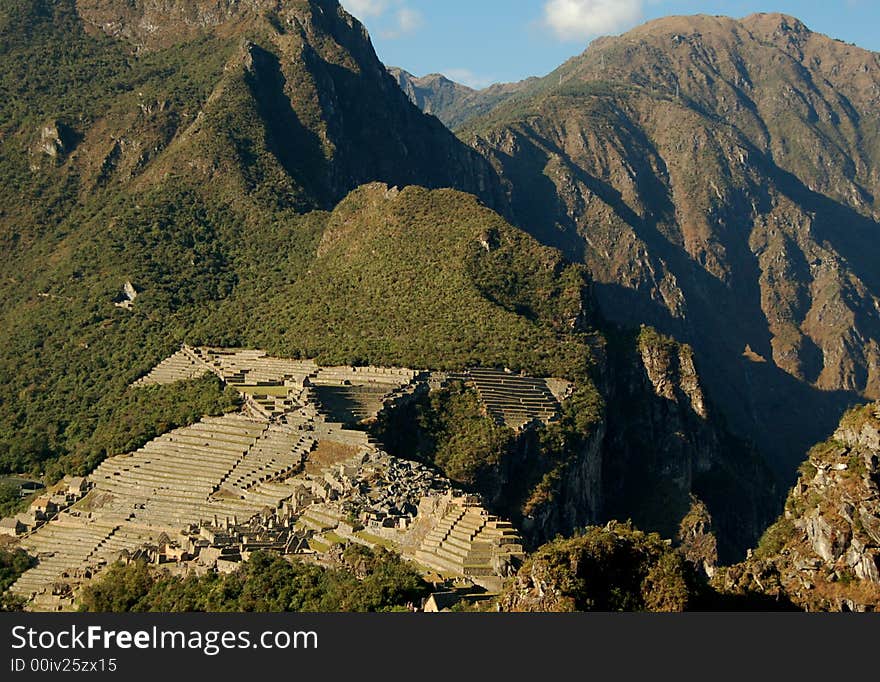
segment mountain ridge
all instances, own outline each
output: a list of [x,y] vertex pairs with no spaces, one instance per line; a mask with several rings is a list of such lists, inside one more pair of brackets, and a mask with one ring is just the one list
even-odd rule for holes
[[831,430],[844,406],[877,393],[880,324],[876,270],[880,123],[875,113],[880,89],[880,56],[810,32],[802,23],[784,15],[754,15],[741,20],[703,16],[657,20],[618,37],[600,39],[530,89],[461,126],[456,133],[491,160],[504,185],[516,223],[590,268],[604,315],[628,327],[644,322],[693,345],[708,373],[707,380],[737,432],[770,446],[780,474],[788,478],[806,448]]
[[497,83],[482,89],[474,89],[456,82],[439,73],[417,77],[398,67],[388,67],[389,72],[413,103],[426,113],[434,115],[453,131],[472,118],[488,113],[495,107],[521,92],[525,91],[540,79],[535,78],[513,83]]

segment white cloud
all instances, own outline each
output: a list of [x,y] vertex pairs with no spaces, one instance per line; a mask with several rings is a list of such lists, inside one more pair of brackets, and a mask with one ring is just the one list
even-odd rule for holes
[[410,7],[402,0],[344,0],[343,5],[351,14],[362,20],[374,19],[378,28],[380,36],[386,39],[393,39],[414,33],[424,25],[423,15],[417,10]]
[[414,33],[423,26],[424,22],[422,14],[416,10],[403,6],[395,12],[392,20],[390,24],[380,31],[381,38],[392,40]]
[[397,14],[397,21],[399,30],[404,33],[410,33],[421,28],[424,22],[423,18],[420,12],[407,7],[402,7]]
[[474,89],[482,89],[487,87],[495,82],[493,79],[479,75],[466,68],[450,68],[442,71],[441,73],[451,80],[462,84]]
[[615,33],[635,25],[643,16],[644,0],[548,0],[544,6],[544,22],[560,38],[564,40],[579,40],[603,34]]
[[344,0],[343,5],[351,14],[359,18],[364,18],[374,16],[379,16],[384,13],[388,6],[387,0]]

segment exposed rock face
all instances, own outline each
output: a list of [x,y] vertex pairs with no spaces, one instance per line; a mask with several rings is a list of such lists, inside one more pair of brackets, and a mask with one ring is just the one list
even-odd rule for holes
[[718,564],[718,556],[717,541],[713,532],[712,519],[708,509],[705,504],[696,497],[691,497],[691,509],[681,522],[678,537],[681,552],[685,559],[703,573],[706,577],[711,578],[715,575]]
[[738,433],[756,441],[774,456],[778,473],[789,479],[804,450],[831,431],[848,399],[880,396],[880,247],[876,238],[880,225],[880,56],[811,32],[798,21],[781,15],[756,15],[740,21],[713,17],[678,17],[652,22],[621,37],[596,40],[586,52],[489,114],[468,122],[458,133],[490,159],[503,178],[517,223],[590,266],[604,314],[630,326],[645,322],[692,345],[704,368],[707,385]]
[[416,77],[404,70],[396,67],[388,67],[389,72],[412,102],[426,113],[434,115],[450,128],[454,130],[473,118],[485,114],[497,105],[518,93],[525,91],[539,79],[534,77],[518,83],[495,84],[481,90],[476,90],[453,81],[440,74],[430,74],[423,77]]
[[[602,510],[604,496],[602,476],[603,457],[603,443],[607,432],[603,422],[581,445],[561,469],[558,476],[553,476],[545,501],[530,508],[525,516],[517,515],[518,524],[531,546],[537,546],[551,540],[559,535],[570,535],[578,529],[599,522],[603,517]],[[508,483],[535,465],[535,460],[542,455],[527,433],[520,438],[503,478]],[[503,505],[503,499],[499,496],[494,503]]]
[[279,0],[134,0],[130,2],[119,2],[115,0],[76,0],[77,11],[87,24],[113,37],[128,41],[140,48],[155,49],[167,46],[234,22],[246,21],[261,12],[271,12],[279,10],[285,4]]
[[880,454],[880,404],[854,410],[846,415],[831,440],[813,449],[787,502],[784,516],[768,532],[752,558],[721,573],[718,585],[723,589],[736,592],[760,592],[783,597],[808,610],[864,611],[880,609]]
[[665,537],[675,537],[685,516],[692,512],[693,495],[702,500],[715,522],[722,557],[728,561],[741,557],[777,513],[775,480],[752,447],[729,434],[721,417],[709,406],[690,346],[680,344],[646,327],[635,338],[622,333],[609,341],[607,433],[603,447],[603,515],[605,519],[630,518],[641,528],[658,531]]
[[[454,187],[477,195],[495,207],[502,205],[499,185],[489,164],[455,137],[438,120],[422,114],[399,89],[376,56],[365,28],[334,0],[136,0],[130,4],[112,0],[78,0],[77,12],[87,26],[134,45],[140,53],[163,52],[206,41],[216,44],[215,53],[230,55],[205,104],[196,111],[185,105],[144,101],[128,116],[96,126],[89,136],[89,156],[101,156],[100,167],[91,173],[102,183],[142,176],[147,183],[183,171],[205,176],[205,182],[223,183],[238,192],[242,186],[256,190],[269,188],[299,209],[331,208],[357,186],[376,180],[402,186]],[[221,142],[231,136],[235,153],[230,160],[229,145]],[[242,137],[261,141],[256,149]]]
[[45,165],[51,167],[61,164],[72,149],[74,142],[74,134],[68,127],[55,119],[46,123],[38,129],[36,137],[31,149],[31,171],[38,171]]
[[132,310],[139,293],[135,288],[130,281],[126,281],[121,291],[117,296],[114,301],[115,306],[127,310]]
[[39,149],[43,153],[55,160],[66,151],[66,146],[62,137],[62,131],[63,127],[57,122],[52,122],[42,127],[40,131]]

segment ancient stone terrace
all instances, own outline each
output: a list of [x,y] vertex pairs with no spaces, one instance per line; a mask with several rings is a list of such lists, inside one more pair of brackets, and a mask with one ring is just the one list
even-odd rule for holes
[[310,404],[314,405],[324,417],[334,422],[352,424],[373,418],[387,405],[416,392],[419,373],[411,370],[373,367],[320,367],[313,362],[276,358],[257,350],[212,348],[194,348],[184,345],[180,351],[161,363],[149,374],[133,385],[138,387],[187,379],[209,371],[241,391],[251,412],[258,417],[274,420]]
[[25,539],[21,545],[40,558],[37,566],[24,574],[13,587],[14,592],[28,598],[71,576],[84,575],[114,559],[123,548],[131,551],[164,532],[174,534],[186,526],[210,518],[249,518],[266,507],[277,508],[294,490],[284,483],[315,443],[307,434],[237,415],[202,419],[200,422],[158,437],[136,452],[106,460],[90,477],[95,487],[83,501]]
[[[321,367],[312,361],[275,358],[260,350],[184,347],[134,385],[140,386],[173,381],[196,376],[203,370],[214,372],[221,380],[238,388],[244,395],[251,412],[258,417],[274,420],[305,406],[312,405],[329,421],[347,424],[356,424],[375,418],[382,409],[437,383],[433,374],[406,369],[369,367]],[[536,378],[490,368],[472,368],[460,373],[442,376],[465,381],[474,386],[490,417],[500,424],[519,429],[536,421],[547,423],[557,418],[561,401],[569,394],[571,385],[563,380]]]
[[545,379],[529,377],[501,370],[486,368],[471,368],[467,372],[449,377],[473,384],[490,417],[500,424],[519,429],[535,421],[548,423],[557,417],[560,407],[559,401]]
[[[505,575],[507,571],[524,557],[521,538],[511,524],[491,515],[474,500],[467,496],[455,496],[450,494],[438,501],[427,498],[420,504],[420,515],[439,519],[425,536],[415,554],[415,559],[422,564],[445,574],[461,575],[472,578],[476,582],[490,580],[494,577]],[[426,508],[433,505],[434,509]]]
[[271,424],[249,451],[228,473],[220,483],[220,490],[218,496],[224,493],[252,502],[276,506],[278,501],[275,489],[263,492],[259,489],[268,483],[285,480],[296,473],[302,466],[308,454],[316,446],[316,440],[308,435],[284,426]]
[[200,377],[208,374],[209,370],[203,363],[194,359],[185,351],[181,350],[160,363],[153,370],[132,385],[136,387],[143,387],[157,385],[165,385]]
[[[209,519],[247,520],[286,507],[296,508],[296,525],[304,534],[333,532],[354,542],[391,544],[427,568],[493,585],[523,554],[520,539],[510,524],[494,517],[468,498],[447,493],[452,485],[423,466],[391,457],[364,431],[345,427],[375,418],[381,411],[455,377],[473,383],[490,416],[517,429],[536,420],[551,421],[560,409],[556,394],[566,386],[497,370],[473,369],[459,376],[372,367],[320,367],[313,362],[272,358],[262,351],[184,347],[136,383],[136,387],[170,383],[212,372],[246,396],[243,413],[206,418],[158,437],[135,452],[107,459],[88,477],[94,487],[86,497],[22,539],[22,546],[38,557],[38,565],[21,576],[12,589],[38,608],[72,607],[71,589],[117,558],[122,551],[136,552],[145,545]],[[344,519],[359,518],[366,528],[358,535]]]
[[181,350],[195,361],[201,363],[225,382],[237,386],[288,386],[292,388],[302,388],[318,370],[318,366],[313,362],[274,358],[262,351],[254,350],[207,348],[192,348],[185,346]]
[[368,367],[336,367],[320,369],[310,381],[307,397],[316,404],[320,412],[331,421],[352,424],[375,418],[385,406],[398,400],[403,396],[411,394],[416,390],[415,381],[419,374],[411,370]]
[[57,518],[23,541],[20,546],[38,559],[38,564],[33,568],[25,572],[12,586],[11,591],[15,594],[27,597],[45,590],[51,591],[55,583],[86,564],[89,557],[118,527],[118,522],[114,520],[100,522],[87,519],[82,519],[69,513],[62,513]]

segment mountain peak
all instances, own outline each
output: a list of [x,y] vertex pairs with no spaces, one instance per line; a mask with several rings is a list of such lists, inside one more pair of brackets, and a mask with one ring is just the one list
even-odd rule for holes
[[86,24],[115,38],[134,43],[139,49],[156,49],[183,42],[208,33],[220,33],[228,35],[247,30],[266,22],[281,33],[297,25],[309,30],[315,21],[335,17],[340,19],[350,28],[356,28],[366,36],[366,30],[334,0],[76,0],[77,12]]
[[755,13],[742,19],[741,23],[752,29],[759,29],[769,32],[775,32],[779,31],[783,32],[799,34],[808,34],[812,32],[804,23],[795,17],[782,13]]
[[695,33],[729,33],[741,28],[764,33],[782,32],[796,34],[810,34],[810,29],[796,17],[780,13],[756,13],[740,19],[727,16],[702,14],[668,16],[649,21],[623,35],[624,38],[646,35],[662,35],[672,33],[690,34]]

